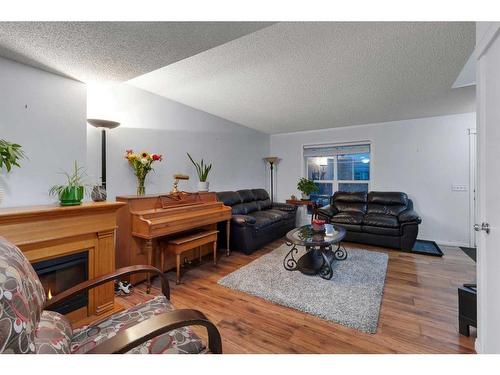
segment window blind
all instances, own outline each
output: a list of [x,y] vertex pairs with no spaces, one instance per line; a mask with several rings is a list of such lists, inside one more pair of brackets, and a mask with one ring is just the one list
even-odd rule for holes
[[349,154],[368,153],[370,152],[370,144],[360,144],[358,145],[336,146],[331,145],[313,146],[305,146],[303,151],[305,157],[323,157],[341,155]]

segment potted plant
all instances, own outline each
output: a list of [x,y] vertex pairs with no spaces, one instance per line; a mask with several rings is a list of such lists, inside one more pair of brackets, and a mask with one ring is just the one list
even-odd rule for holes
[[[0,138],[0,172],[5,167],[7,173],[10,172],[13,166],[20,167],[20,164],[17,162],[21,159],[26,157],[22,149],[22,146],[18,144],[9,142]],[[4,192],[0,182],[0,204],[2,200]]]
[[61,206],[67,206],[80,205],[84,197],[86,190],[89,186],[89,185],[85,183],[86,175],[85,169],[79,166],[75,160],[74,165],[74,169],[72,173],[62,172],[66,177],[67,181],[66,185],[54,185],[49,191],[50,195],[58,197]]
[[138,153],[134,153],[133,150],[127,150],[125,155],[125,159],[128,160],[130,166],[131,166],[138,181],[137,190],[137,195],[145,195],[145,179],[148,173],[154,170],[152,166],[154,162],[158,161],[159,162],[163,160],[162,155],[158,154],[153,154],[146,152]]
[[202,159],[200,163],[195,162],[189,153],[187,153],[187,155],[192,163],[195,167],[196,168],[199,180],[198,187],[198,191],[208,191],[209,189],[209,183],[207,180],[208,175],[212,167],[212,164],[204,164],[204,160]]
[[313,193],[319,191],[319,187],[313,182],[315,181],[305,178],[300,178],[300,179],[297,184],[297,188],[302,194],[302,199],[304,200],[308,200],[311,193]]

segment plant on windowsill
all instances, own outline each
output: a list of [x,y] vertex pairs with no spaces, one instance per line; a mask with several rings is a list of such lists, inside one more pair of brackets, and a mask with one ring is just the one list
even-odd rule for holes
[[319,191],[319,190],[318,186],[313,182],[315,181],[305,178],[300,178],[300,179],[297,184],[297,188],[302,194],[302,199],[304,200],[308,200],[311,193],[313,193]]
[[[19,160],[25,158],[26,158],[21,145],[14,143],[9,142],[3,139],[0,139],[0,172],[3,170],[4,166],[7,173],[9,173],[13,166],[20,168]],[[3,198],[4,192],[2,185],[2,181],[0,181],[0,204]]]
[[80,205],[90,185],[85,182],[86,176],[86,172],[84,168],[79,166],[75,160],[74,165],[74,169],[72,173],[62,172],[60,173],[66,176],[67,182],[65,185],[55,185],[50,188],[49,195],[58,197],[61,206],[69,206]]
[[212,167],[212,164],[204,164],[204,160],[202,158],[200,163],[195,162],[189,153],[187,153],[187,155],[192,163],[195,167],[196,168],[199,180],[198,187],[198,191],[208,191],[209,189],[209,183],[207,180],[208,175]]

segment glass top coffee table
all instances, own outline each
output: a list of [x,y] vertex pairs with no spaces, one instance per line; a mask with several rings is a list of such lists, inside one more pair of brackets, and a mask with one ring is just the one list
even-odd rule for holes
[[[308,275],[317,275],[328,280],[332,278],[333,274],[331,265],[334,260],[341,261],[347,259],[347,250],[340,244],[346,233],[345,229],[340,226],[329,224],[325,224],[325,230],[320,232],[313,231],[310,224],[289,231],[286,236],[287,244],[291,248],[283,260],[284,269],[291,271],[299,270],[302,273]],[[297,260],[294,256],[298,254],[298,250],[297,246],[304,246],[306,250],[305,254]]]

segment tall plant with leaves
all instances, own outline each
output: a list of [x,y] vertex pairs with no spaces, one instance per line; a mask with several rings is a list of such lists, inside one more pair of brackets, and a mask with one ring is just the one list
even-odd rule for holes
[[26,157],[21,145],[14,143],[12,143],[2,139],[0,139],[0,170],[5,166],[7,172],[10,172],[13,166],[20,167],[19,160]]
[[62,185],[55,185],[50,188],[49,193],[50,195],[60,197],[65,193],[67,193],[72,189],[81,187],[85,188],[90,186],[86,181],[87,176],[85,168],[81,166],[78,166],[77,161],[74,161],[74,170],[70,173],[64,171],[59,173],[64,175],[67,179],[66,184]]
[[195,167],[196,168],[200,183],[201,182],[206,182],[209,173],[212,167],[212,164],[204,164],[204,160],[202,158],[200,163],[194,161],[194,160],[188,152],[187,155],[192,163]]

